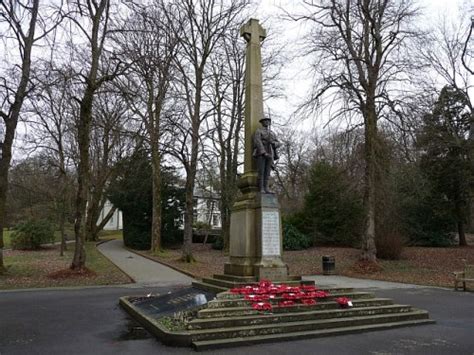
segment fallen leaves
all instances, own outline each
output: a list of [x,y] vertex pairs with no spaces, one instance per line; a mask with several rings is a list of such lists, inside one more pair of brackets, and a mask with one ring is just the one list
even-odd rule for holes
[[50,287],[77,286],[122,284],[131,282],[131,280],[106,258],[96,250],[95,243],[87,243],[86,248],[88,269],[77,272],[69,269],[72,258],[73,250],[73,245],[68,245],[68,250],[63,257],[59,256],[59,251],[57,247],[44,248],[37,251],[8,250],[4,251],[5,263],[7,266],[7,273],[4,275],[0,275],[0,289],[8,289]]
[[[354,248],[334,247],[320,247],[297,251],[284,251],[283,260],[289,265],[290,274],[297,275],[313,275],[322,274],[322,256],[330,255],[335,257],[337,274],[346,276],[379,280],[427,285],[452,287],[453,283],[452,272],[462,270],[465,262],[474,264],[474,246],[464,247],[432,248],[426,247],[405,247],[401,260],[378,260],[377,264],[359,262],[360,250]],[[166,257],[152,256],[156,260],[166,263],[177,269],[184,270],[198,278],[210,277],[214,274],[223,274],[224,264],[229,258],[221,251],[213,250],[209,245],[193,244],[193,253],[197,262],[190,264],[179,261],[181,250],[168,250]]]

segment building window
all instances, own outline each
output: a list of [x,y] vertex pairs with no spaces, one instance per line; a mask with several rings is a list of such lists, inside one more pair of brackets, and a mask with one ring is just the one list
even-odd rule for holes
[[216,227],[219,225],[219,220],[218,215],[214,214],[212,220],[213,226]]

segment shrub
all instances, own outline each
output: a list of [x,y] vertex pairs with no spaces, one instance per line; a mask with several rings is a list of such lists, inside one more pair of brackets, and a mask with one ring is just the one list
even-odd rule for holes
[[138,218],[132,214],[123,213],[123,237],[124,245],[127,247],[138,250],[147,250],[151,248],[151,222],[146,218]]
[[206,231],[211,230],[211,225],[205,222],[199,221],[197,221],[193,223],[193,229],[197,230],[198,231]]
[[403,251],[404,247],[404,241],[401,235],[397,233],[388,233],[381,235],[377,235],[376,241],[377,258],[388,260],[399,260]]
[[[107,194],[110,201],[118,208],[122,210],[124,227],[123,232],[123,239],[126,246],[134,249],[145,250],[151,248],[151,229],[153,204],[152,195],[152,168],[147,153],[143,151],[138,151],[132,156],[122,162],[120,174],[116,180],[109,186]],[[161,238],[162,246],[173,246],[182,242],[184,233],[180,230],[182,213],[184,202],[184,191],[177,187],[177,176],[173,169],[162,167],[161,201],[162,205],[161,226]]]
[[224,243],[222,235],[221,234],[217,236],[216,237],[214,243],[212,244],[212,248],[216,250],[223,250],[224,246]]
[[284,250],[300,250],[309,248],[312,244],[311,238],[305,234],[301,233],[295,226],[290,223],[283,221],[283,246]]
[[417,166],[411,166],[400,172],[397,181],[397,189],[399,196],[399,213],[401,217],[403,232],[409,239],[411,245],[444,247],[454,244],[454,235],[452,231],[455,224],[452,214],[450,212],[449,201],[441,194],[437,192],[433,185],[421,172]]
[[344,171],[325,162],[318,162],[311,169],[309,178],[308,191],[305,197],[305,202],[304,207],[301,213],[303,220],[300,227],[302,231],[312,236],[315,244],[326,245],[336,245],[353,246],[360,238],[361,230],[363,227],[363,213],[362,198],[351,186],[349,180]]
[[40,248],[42,244],[54,242],[54,229],[51,223],[46,220],[28,220],[17,225],[11,235],[11,244],[13,249],[24,249],[35,250]]

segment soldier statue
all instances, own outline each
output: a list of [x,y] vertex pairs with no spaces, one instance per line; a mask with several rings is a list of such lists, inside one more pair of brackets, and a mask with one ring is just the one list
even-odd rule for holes
[[258,175],[258,188],[261,193],[273,193],[269,188],[269,178],[271,169],[275,170],[274,161],[279,159],[277,150],[280,144],[275,135],[270,129],[271,118],[265,117],[260,120],[262,126],[255,131],[253,139],[253,157],[256,159]]

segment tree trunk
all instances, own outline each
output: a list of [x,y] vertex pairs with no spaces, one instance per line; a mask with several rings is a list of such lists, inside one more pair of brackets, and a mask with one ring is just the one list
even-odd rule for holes
[[3,255],[3,231],[4,230],[0,231],[0,275],[4,274],[6,271],[6,267],[4,266]]
[[464,222],[462,221],[458,221],[457,223],[459,239],[459,246],[468,246],[465,233]]
[[227,223],[227,178],[226,171],[225,167],[227,163],[227,156],[225,149],[224,144],[225,143],[221,142],[221,152],[219,168],[220,177],[221,193],[220,199],[221,229],[221,237],[223,241],[223,251],[228,253],[229,247],[229,235],[230,223]]
[[98,237],[96,229],[96,223],[100,214],[100,210],[96,199],[93,192],[90,197],[87,204],[85,222],[85,237],[86,241],[97,241]]
[[152,152],[152,170],[153,174],[152,181],[152,199],[153,203],[152,214],[152,223],[151,250],[154,254],[161,250],[161,236],[162,214],[161,187],[162,182],[161,173],[161,157],[157,146],[153,143]]
[[116,208],[114,206],[109,212],[99,224],[97,224],[102,210],[103,210],[106,201],[103,192],[104,188],[104,184],[100,184],[99,186],[96,186],[96,190],[92,193],[88,202],[87,213],[85,222],[86,226],[85,236],[87,241],[99,241],[99,233],[111,218]]
[[[460,201],[462,198],[460,193],[461,189],[459,187],[458,191],[455,207],[457,222],[456,221],[458,232],[459,242],[459,246],[468,246],[465,233],[465,225],[467,205],[464,201]],[[461,182],[458,181],[458,185],[461,185]]]
[[223,240],[223,250],[226,255],[229,251],[230,241],[230,221],[229,210],[226,208],[222,208],[221,211],[221,224],[222,226],[221,233]]
[[183,245],[182,254],[182,260],[186,262],[191,262],[195,260],[192,254],[192,242],[193,230],[192,226],[193,222],[194,210],[193,196],[194,184],[195,170],[194,174],[188,173],[186,180],[185,203],[184,229]]
[[366,105],[364,117],[365,121],[365,166],[364,187],[365,191],[364,195],[366,214],[365,230],[362,239],[362,247],[360,260],[375,262],[376,258],[375,233],[376,187],[376,163],[375,146],[377,133],[375,103],[368,100]]
[[59,221],[59,228],[61,237],[60,248],[60,256],[63,256],[65,251],[67,250],[67,246],[65,232],[65,221],[66,217],[65,204],[65,197],[63,194],[62,198],[62,202],[61,200],[62,207],[60,212]]
[[1,117],[5,123],[5,135],[3,143],[0,143],[0,274],[5,271],[3,256],[4,241],[3,236],[3,228],[5,227],[6,209],[6,202],[8,186],[8,176],[12,155],[12,149],[16,128],[24,100],[26,96],[27,88],[29,82],[31,65],[31,57],[35,34],[36,25],[39,7],[39,0],[34,0],[29,8],[31,15],[27,36],[23,38],[23,48],[21,70],[21,78],[15,94],[14,100],[8,113],[1,112]]
[[[5,227],[6,208],[6,202],[8,186],[8,177],[9,169],[11,158],[11,144],[8,144],[6,137],[2,147],[2,155],[0,161],[0,274],[3,274],[6,270],[3,260],[3,250],[4,246],[3,231]],[[8,127],[6,132],[9,133]],[[13,138],[10,140],[13,141]]]
[[209,212],[207,222],[208,220],[208,226],[206,227],[204,240],[203,242],[204,246],[207,242],[210,231],[212,227],[212,219],[214,212],[214,200],[213,202],[212,197],[211,195],[210,206],[210,210]]
[[202,96],[203,68],[203,62],[200,67],[196,71],[196,84],[193,110],[191,114],[192,129],[191,134],[191,153],[186,176],[185,195],[185,205],[184,234],[183,241],[182,260],[186,262],[191,262],[195,260],[192,254],[192,245],[193,227],[192,229],[194,210],[194,190],[199,146],[200,110]]
[[117,209],[114,205],[109,211],[106,216],[102,219],[100,223],[94,227],[93,232],[96,237],[96,240],[99,240],[98,235],[100,231],[102,231],[105,226],[111,218]]
[[84,96],[80,106],[80,115],[78,125],[78,142],[79,154],[78,179],[78,184],[76,196],[76,207],[74,228],[75,236],[75,248],[73,260],[70,268],[74,270],[79,270],[85,267],[86,256],[85,249],[85,238],[84,217],[86,210],[87,197],[89,186],[89,156],[90,134],[90,129],[92,117],[92,110],[94,90],[90,82],[86,88]]

